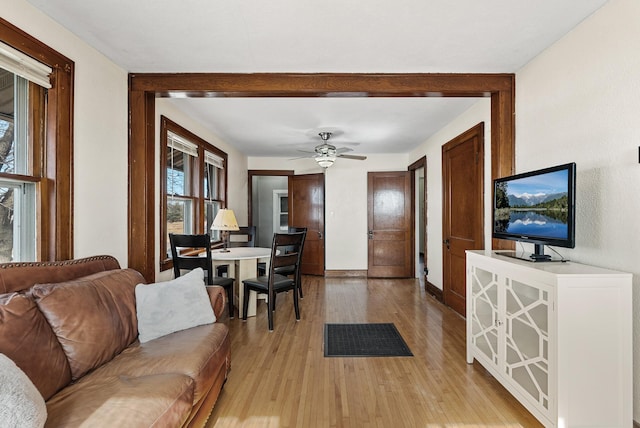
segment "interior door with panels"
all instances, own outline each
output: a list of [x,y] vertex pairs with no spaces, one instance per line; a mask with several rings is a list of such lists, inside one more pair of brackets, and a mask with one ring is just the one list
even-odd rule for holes
[[324,275],[325,266],[324,221],[325,206],[324,191],[324,174],[314,174],[295,175],[289,177],[289,226],[302,227],[308,227],[303,252],[303,257],[301,265],[301,273],[308,275]]
[[443,295],[445,304],[449,306],[463,316],[465,316],[466,299],[465,274],[465,250],[484,248],[484,219],[483,215],[484,173],[484,124],[480,123],[447,143],[442,148],[443,206]]
[[413,245],[412,234],[413,228],[412,219],[411,176],[409,171],[392,171],[388,172],[368,172],[368,277],[392,277],[407,278],[413,276]]

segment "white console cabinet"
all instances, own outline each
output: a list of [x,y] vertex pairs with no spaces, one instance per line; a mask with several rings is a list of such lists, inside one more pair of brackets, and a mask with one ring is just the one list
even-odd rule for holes
[[573,427],[630,428],[632,423],[632,274],[625,273],[569,262],[550,262],[534,263],[500,255],[490,251],[467,251],[467,361],[470,365],[475,358],[546,427],[569,428]]

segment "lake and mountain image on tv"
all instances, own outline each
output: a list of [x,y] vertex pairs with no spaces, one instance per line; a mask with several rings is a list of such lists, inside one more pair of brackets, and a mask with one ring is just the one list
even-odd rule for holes
[[496,183],[495,192],[494,232],[498,232],[528,236],[542,236],[549,238],[566,239],[568,235],[568,224],[569,204],[567,184],[569,171],[565,169],[544,174],[500,182]]

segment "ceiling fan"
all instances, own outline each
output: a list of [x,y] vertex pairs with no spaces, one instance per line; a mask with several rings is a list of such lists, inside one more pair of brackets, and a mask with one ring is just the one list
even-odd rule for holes
[[328,142],[332,135],[332,132],[320,132],[319,135],[323,142],[323,143],[314,148],[314,152],[299,150],[299,151],[310,154],[304,157],[314,158],[319,166],[326,169],[332,165],[338,157],[342,158],[358,160],[365,160],[367,156],[344,154],[353,150],[351,148],[343,147],[337,148]]

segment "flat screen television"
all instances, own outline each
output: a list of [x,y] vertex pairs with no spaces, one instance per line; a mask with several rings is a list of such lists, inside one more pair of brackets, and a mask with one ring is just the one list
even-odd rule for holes
[[493,228],[493,238],[520,241],[534,244],[533,254],[520,256],[507,252],[503,254],[535,261],[551,261],[552,257],[544,254],[544,245],[574,248],[575,244],[575,185],[576,167],[575,162],[501,178],[494,180]]

